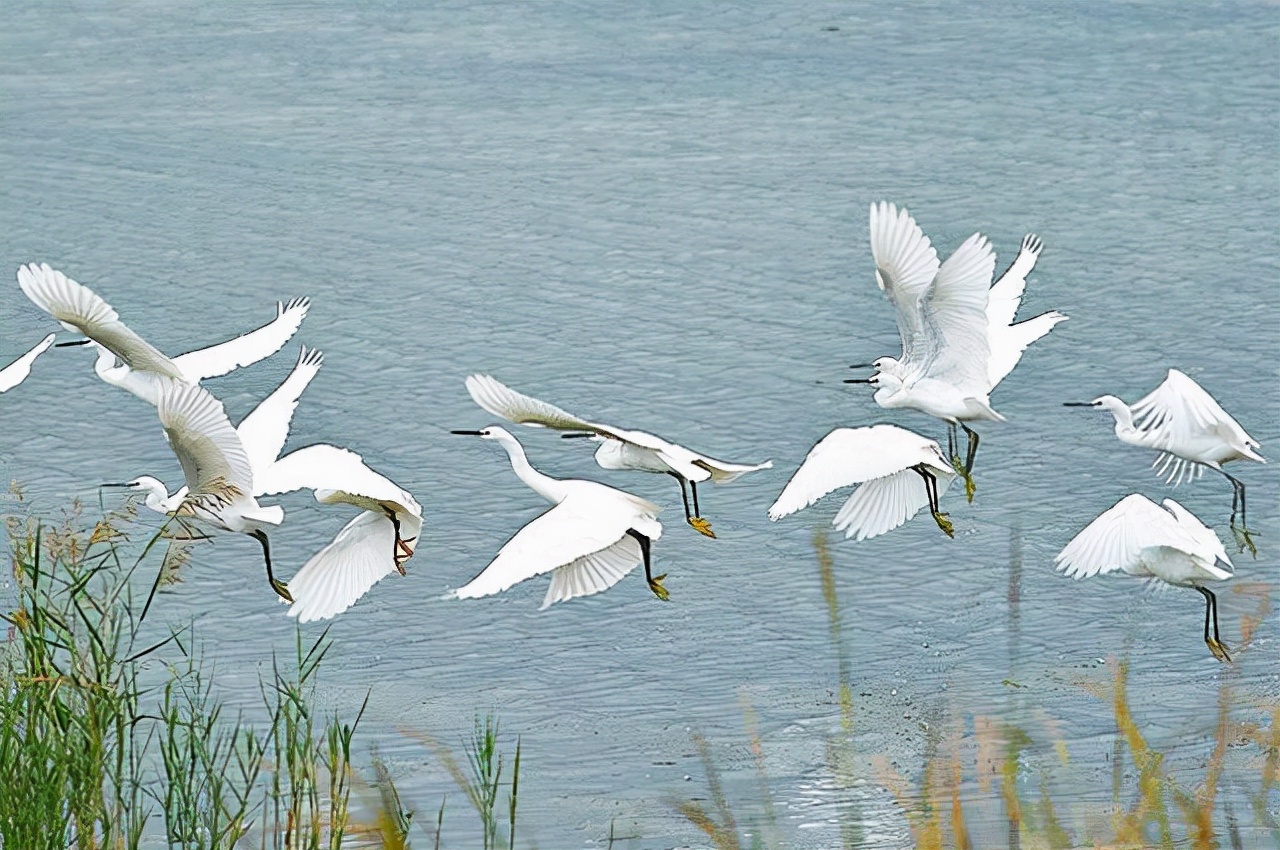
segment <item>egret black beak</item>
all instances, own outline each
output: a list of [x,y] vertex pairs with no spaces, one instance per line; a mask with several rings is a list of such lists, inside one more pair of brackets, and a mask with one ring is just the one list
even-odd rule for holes
[[451,433],[457,435],[479,436],[483,436],[483,432],[475,430],[452,430]]
[[131,486],[129,483],[104,483],[99,485],[100,487],[111,488],[127,488]]
[[1089,402],[1067,402],[1062,404],[1063,406],[1072,407],[1094,407],[1093,403]]
[[561,436],[566,439],[575,438],[591,438],[596,436],[596,434],[592,432],[571,432],[569,433],[563,433]]
[[86,337],[85,339],[66,342],[55,343],[54,347],[66,347],[83,346],[88,344],[92,341]]
[[862,368],[871,368],[875,365],[870,363],[866,364],[852,364],[848,367],[853,369]]
[[845,379],[842,383],[851,384],[871,384],[873,380],[869,379]]

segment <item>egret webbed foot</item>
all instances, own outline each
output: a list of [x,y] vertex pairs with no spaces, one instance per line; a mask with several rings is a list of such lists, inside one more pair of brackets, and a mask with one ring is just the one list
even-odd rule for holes
[[647,581],[649,588],[658,599],[665,601],[669,601],[669,593],[665,588],[662,583],[666,576],[665,573],[654,577],[649,577]]
[[715,539],[716,537],[711,528],[710,522],[699,516],[691,516],[687,518],[687,523],[697,531],[705,536]]

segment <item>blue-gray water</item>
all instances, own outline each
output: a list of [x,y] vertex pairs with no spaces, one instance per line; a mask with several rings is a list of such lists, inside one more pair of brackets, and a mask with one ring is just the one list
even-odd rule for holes
[[[1232,674],[1244,701],[1277,698],[1277,617],[1269,615],[1230,675],[1200,641],[1202,600],[1190,590],[1153,594],[1118,574],[1076,583],[1053,572],[1052,557],[1075,532],[1128,492],[1174,496],[1224,534],[1231,489],[1216,473],[1173,493],[1148,470],[1149,453],[1118,443],[1104,417],[1060,406],[1110,391],[1132,402],[1177,366],[1203,382],[1275,460],[1280,442],[1278,374],[1280,16],[1274,3],[908,4],[656,3],[71,4],[10,1],[0,42],[0,270],[42,260],[99,291],[141,335],[172,354],[221,340],[270,318],[274,300],[309,293],[314,307],[297,339],[326,352],[325,366],[298,409],[290,447],[323,440],[350,446],[421,501],[427,524],[408,578],[389,577],[333,624],[322,701],[351,715],[372,688],[366,729],[423,822],[449,792],[446,847],[475,840],[462,797],[413,731],[458,743],[477,712],[498,707],[504,730],[524,736],[520,842],[547,848],[604,845],[612,820],[634,848],[707,846],[669,800],[707,794],[689,732],[706,734],[744,814],[756,799],[742,704],[754,705],[784,832],[795,847],[833,847],[840,794],[832,789],[824,742],[837,728],[836,661],[810,539],[840,505],[837,496],[774,525],[764,512],[813,443],[834,426],[891,421],[941,438],[941,425],[918,414],[887,414],[842,380],[849,364],[896,351],[893,315],[874,285],[865,229],[867,204],[885,198],[908,206],[944,254],[981,228],[1007,264],[1028,230],[1046,241],[1022,315],[1058,308],[1072,318],[1035,346],[992,398],[1010,422],[984,426],[974,505],[948,495],[957,538],[948,542],[926,518],[865,544],[831,539],[858,720],[855,747],[918,777],[925,719],[997,716],[1063,737],[1073,758],[1059,789],[1077,842],[1110,799],[1111,709],[1078,684],[1107,678],[1098,659],[1128,656],[1135,716],[1176,777],[1195,782],[1212,747],[1219,683]],[[601,421],[647,429],[726,460],[773,460],[776,468],[700,494],[718,541],[685,528],[670,478],[598,471],[584,445],[521,430],[533,462],[549,473],[601,479],[666,504],[667,531],[654,549],[673,601],[658,603],[634,575],[605,594],[538,612],[545,579],[475,602],[442,601],[545,505],[515,478],[497,447],[447,433],[489,424],[462,387],[472,370]],[[181,474],[148,407],[93,377],[89,354],[53,350],[0,406],[2,472],[24,484],[34,512],[51,518],[75,496],[97,503],[96,484],[150,471],[176,486]],[[155,617],[195,623],[228,700],[250,706],[273,652],[290,652],[295,628],[266,588],[255,542],[228,536],[199,549],[184,581],[158,600]],[[1225,642],[1238,643],[1241,615],[1278,596],[1280,484],[1274,464],[1234,468],[1247,485],[1259,552],[1220,593]],[[340,528],[346,516],[296,495],[273,542],[282,573],[289,574]],[[289,370],[297,343],[272,360],[208,384],[238,419]],[[0,305],[5,363],[54,327],[10,281]],[[908,844],[905,821],[867,773],[872,847]],[[1246,764],[1221,789],[1245,823],[1260,772]],[[1005,840],[996,802],[971,814],[985,840]],[[1022,563],[1016,617],[1008,601],[1011,551]]]

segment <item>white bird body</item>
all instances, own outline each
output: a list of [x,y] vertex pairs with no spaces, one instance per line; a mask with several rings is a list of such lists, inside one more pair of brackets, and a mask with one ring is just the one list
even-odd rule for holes
[[[938,519],[937,500],[957,475],[935,441],[894,425],[881,424],[868,427],[835,429],[813,447],[768,512],[770,519],[775,521],[811,505],[833,490],[850,485],[862,485],[850,495],[833,520],[833,526],[847,537],[862,540],[881,535],[902,525],[924,508],[931,508]],[[939,520],[945,532],[950,524]],[[932,486],[925,472],[935,480]]]
[[[474,434],[498,442],[508,454],[514,471],[521,481],[554,506],[522,528],[499,551],[496,557],[479,575],[454,593],[459,598],[474,598],[495,594],[537,575],[552,573],[551,583],[542,605],[544,609],[554,603],[607,590],[642,562],[649,571],[648,545],[661,536],[662,529],[657,517],[659,508],[646,500],[607,485],[580,479],[557,479],[540,472],[531,466],[518,439],[499,426],[490,426],[479,432],[454,432]],[[666,595],[660,584],[662,577],[650,577],[650,587],[663,599]]]
[[64,328],[82,334],[96,348],[95,373],[106,382],[120,387],[155,405],[162,386],[171,381],[194,385],[205,379],[223,375],[239,367],[254,363],[278,351],[296,332],[310,306],[306,297],[277,303],[277,317],[266,325],[228,341],[171,358],[165,355],[126,326],[112,307],[93,291],[44,263],[21,265],[17,274],[19,285],[32,302],[59,321]]
[[967,421],[983,420],[1006,421],[1004,417],[991,407],[989,399],[985,393],[977,394],[968,393],[947,382],[927,377],[905,384],[894,375],[882,374],[873,377],[872,382],[878,388],[873,398],[879,406],[886,409],[903,408],[914,409],[952,424]]
[[23,355],[0,370],[0,393],[6,392],[24,381],[29,375],[33,362],[53,344],[57,334],[49,334],[39,343]]
[[[475,374],[466,379],[467,389],[474,401],[486,411],[516,424],[570,432],[586,432],[600,444],[595,453],[596,464],[605,469],[640,471],[673,475],[680,479],[683,493],[685,481],[692,483],[696,510],[697,492],[695,484],[710,480],[716,483],[728,483],[746,473],[772,467],[771,461],[755,464],[741,464],[724,461],[693,451],[659,436],[644,431],[623,429],[590,421],[550,404],[515,391],[490,376]],[[689,511],[686,503],[686,518],[698,531],[714,537],[704,519]]]
[[[1206,599],[1205,641],[1215,656],[1225,661],[1229,658],[1217,635],[1216,599],[1204,583],[1230,579],[1233,574],[1233,565],[1217,535],[1176,501],[1165,498],[1162,508],[1141,494],[1131,494],[1099,516],[1074,537],[1055,558],[1056,569],[1077,579],[1115,571],[1135,576],[1158,579],[1171,585],[1196,588]],[[1214,633],[1210,638],[1209,625],[1211,613]]]

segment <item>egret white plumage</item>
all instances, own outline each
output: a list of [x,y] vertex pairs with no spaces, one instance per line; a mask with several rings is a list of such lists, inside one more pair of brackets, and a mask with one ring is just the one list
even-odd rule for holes
[[170,380],[192,385],[259,361],[281,349],[297,330],[309,307],[309,299],[304,297],[277,303],[277,317],[266,325],[228,341],[171,358],[165,355],[121,322],[117,312],[93,291],[46,264],[20,265],[17,274],[19,285],[32,302],[59,321],[66,329],[80,333],[88,339],[58,345],[90,345],[96,349],[95,373],[105,382],[121,387],[154,405],[157,401],[159,386]]
[[[607,470],[632,470],[672,475],[680,482],[687,524],[706,536],[715,538],[709,522],[701,517],[696,484],[709,480],[718,484],[731,482],[746,473],[772,467],[771,461],[755,464],[730,463],[695,452],[648,432],[624,429],[585,420],[550,404],[512,390],[491,376],[476,374],[465,379],[468,392],[476,403],[488,412],[514,423],[570,432],[563,436],[590,437],[601,444],[594,453],[597,464]],[[686,482],[693,493],[693,507],[691,512]]]
[[47,350],[54,342],[57,334],[49,334],[37,345],[20,357],[0,370],[0,393],[6,392],[21,383],[29,376],[32,365],[36,358]]
[[[1224,470],[1221,465],[1237,460],[1266,461],[1256,450],[1261,446],[1196,381],[1177,369],[1170,369],[1165,380],[1154,390],[1130,407],[1116,396],[1105,395],[1088,402],[1068,402],[1065,406],[1102,408],[1111,413],[1115,422],[1115,434],[1122,442],[1158,451],[1152,465],[1173,486],[1201,477],[1205,468],[1216,470],[1232,483],[1233,499],[1230,526],[1243,549],[1247,546],[1256,557],[1256,549],[1247,526],[1244,483]],[[1240,527],[1236,525],[1237,510],[1240,517]]]
[[478,431],[454,430],[454,434],[470,435],[497,442],[507,453],[518,478],[554,506],[524,526],[501,548],[492,562],[477,576],[454,593],[458,598],[474,598],[494,594],[535,576],[551,572],[551,583],[541,607],[572,598],[598,593],[614,585],[639,564],[643,564],[649,589],[660,599],[669,599],[662,582],[666,574],[652,576],[651,543],[662,535],[657,506],[641,498],[597,482],[579,479],[557,479],[532,468],[519,441],[501,426],[492,425]]
[[[326,546],[306,562],[286,585],[293,604],[288,613],[303,622],[331,617],[348,609],[381,579],[395,570],[404,575],[404,565],[413,554],[422,524],[421,507],[411,494],[364,464],[360,454],[329,444],[317,444],[298,449],[280,458],[300,396],[324,362],[321,352],[304,348],[289,376],[241,421],[236,429],[252,474],[252,496],[257,497],[310,488],[320,504],[349,504],[363,509]],[[184,501],[185,489],[168,496],[164,483],[145,475],[124,485],[147,493],[145,506],[161,513],[171,513]]]
[[926,506],[946,536],[954,537],[953,525],[939,507],[939,499],[956,475],[948,459],[944,457],[937,442],[897,426],[882,424],[868,427],[835,429],[813,447],[768,512],[774,521],[815,503],[826,494],[841,487],[860,484],[836,514],[832,525],[857,541],[877,536],[904,524]]
[[[971,473],[980,438],[966,423],[975,420],[1005,420],[990,404],[989,347],[987,305],[996,258],[987,239],[980,234],[971,235],[943,264],[938,261],[937,252],[909,214],[891,203],[881,202],[870,207],[870,233],[877,283],[896,311],[903,355],[891,364],[893,371],[882,371],[863,382],[876,386],[875,402],[884,408],[912,408],[947,421],[951,438],[951,463],[965,479],[966,493],[971,501],[975,487]],[[963,427],[970,441],[963,465],[957,456],[955,426]]]
[[1130,575],[1157,579],[1178,587],[1192,587],[1204,596],[1206,603],[1204,641],[1216,658],[1225,662],[1230,661],[1226,646],[1219,639],[1216,596],[1203,583],[1230,579],[1233,574],[1233,566],[1216,534],[1176,501],[1165,498],[1162,508],[1141,494],[1131,494],[1101,514],[1073,538],[1055,558],[1057,569],[1077,579],[1118,570]]

